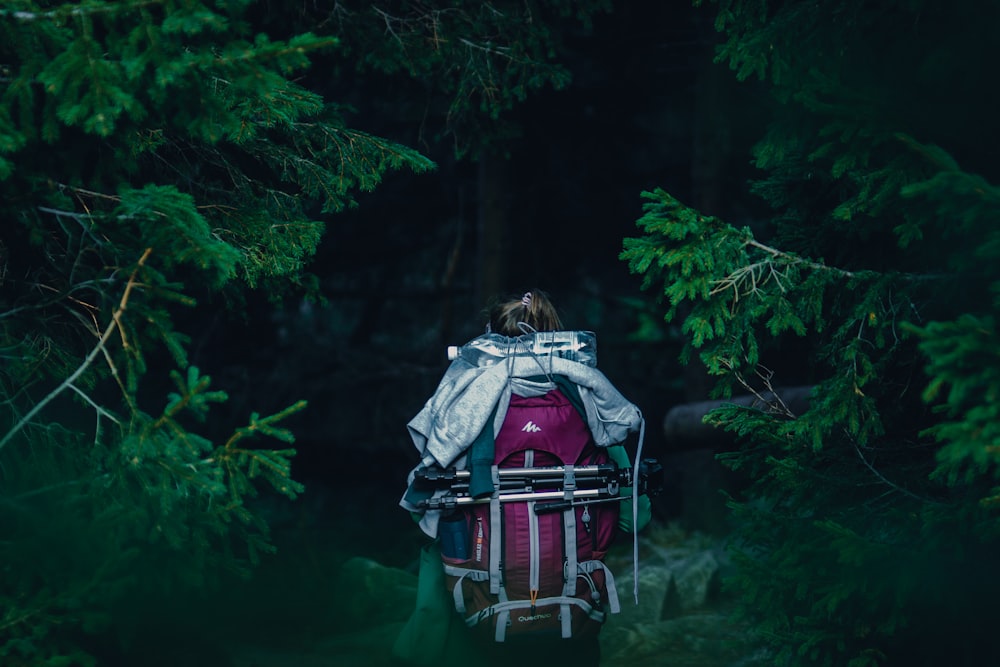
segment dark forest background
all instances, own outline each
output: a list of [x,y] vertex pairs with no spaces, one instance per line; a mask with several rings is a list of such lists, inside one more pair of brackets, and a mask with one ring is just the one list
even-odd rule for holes
[[[405,425],[430,396],[447,365],[445,349],[482,333],[486,305],[535,287],[549,292],[569,326],[598,332],[601,369],[647,414],[649,454],[670,456],[660,423],[669,409],[678,403],[708,398],[710,382],[697,363],[687,368],[678,361],[682,342],[677,327],[669,327],[618,255],[642,213],[641,191],[663,186],[714,214],[751,224],[762,205],[745,192],[752,168],[748,149],[760,133],[768,100],[758,85],[739,83],[711,58],[717,39],[708,9],[666,2],[656,7],[624,6],[596,13],[590,29],[566,22],[558,57],[572,76],[565,88],[539,90],[498,119],[486,139],[436,135],[443,121],[432,116],[437,103],[424,88],[403,77],[329,81],[313,70],[308,77],[331,98],[351,103],[350,124],[418,149],[438,166],[428,173],[394,173],[331,224],[308,269],[317,279],[317,292],[276,305],[265,291],[252,294],[235,310],[209,301],[190,316],[205,333],[193,348],[192,361],[225,380],[234,416],[251,410],[271,411],[303,398],[311,407],[289,421],[296,434],[295,476],[321,486],[342,486],[360,478],[394,495],[415,458]],[[472,141],[472,148],[456,156],[459,141]],[[720,507],[721,496],[700,498]]]
[[657,8],[621,7],[596,14],[589,30],[567,22],[559,55],[572,77],[564,89],[541,89],[498,119],[487,144],[456,156],[457,136],[433,137],[443,120],[426,118],[436,100],[404,78],[349,81],[326,94],[353,104],[349,123],[420,150],[438,165],[428,173],[392,172],[373,193],[360,195],[358,208],[337,214],[308,268],[317,280],[317,292],[276,303],[266,291],[254,292],[237,308],[215,299],[190,312],[192,324],[205,332],[192,348],[192,363],[212,370],[230,395],[221,429],[253,409],[267,414],[304,398],[310,407],[287,420],[296,437],[292,475],[306,484],[305,494],[279,514],[295,536],[297,526],[328,523],[344,513],[361,515],[392,530],[355,527],[354,551],[408,569],[423,538],[397,504],[416,455],[404,426],[429,398],[447,366],[446,347],[464,342],[484,331],[483,311],[491,300],[538,288],[548,291],[569,326],[597,331],[600,369],[645,413],[647,424],[644,452],[666,464],[667,489],[654,500],[659,521],[681,521],[688,529],[724,534],[729,530],[722,487],[740,482],[713,459],[718,446],[729,447],[729,438],[667,441],[662,424],[671,406],[708,398],[711,383],[701,365],[680,363],[682,340],[619,257],[624,237],[634,234],[643,207],[638,192],[662,185],[720,215],[750,223],[761,204],[745,192],[752,169],[748,150],[763,124],[766,95],[756,84],[739,85],[711,56],[717,39],[708,10],[665,2]]
[[[396,504],[417,456],[404,427],[432,393],[447,366],[446,349],[480,334],[489,300],[539,288],[549,293],[569,327],[597,332],[599,367],[646,414],[646,453],[663,461],[667,480],[643,543],[647,597],[603,637],[607,665],[983,665],[998,661],[993,629],[1000,497],[1000,387],[996,311],[1000,299],[994,30],[1000,6],[990,2],[746,1],[634,3],[603,1],[390,2],[17,0],[0,5],[0,663],[5,666],[379,664],[413,603],[421,531]],[[677,592],[701,578],[701,597],[681,603]]]

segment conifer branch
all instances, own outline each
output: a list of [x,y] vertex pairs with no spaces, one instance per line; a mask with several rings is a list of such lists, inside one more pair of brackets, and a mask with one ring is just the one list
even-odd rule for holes
[[383,18],[386,32],[405,49],[403,41],[395,31],[392,25],[393,21],[399,21],[401,20],[392,16],[385,11],[378,7],[373,7],[373,10]]
[[[79,304],[87,310],[87,314],[91,317],[89,321],[85,318],[83,314],[73,309],[67,309],[73,316],[80,320],[87,329],[96,336],[100,337],[100,329],[97,319],[96,314],[98,310],[97,306],[82,301],[72,297],[66,296],[72,301]],[[112,375],[119,387],[123,395],[131,406],[131,401],[119,373],[116,365],[109,351],[106,346],[99,346]],[[109,279],[105,282],[114,282]],[[89,397],[84,396],[89,402]],[[112,419],[116,422],[120,424],[116,419]],[[98,414],[98,421],[101,415]],[[75,385],[71,388],[76,389]]]
[[251,423],[245,427],[236,430],[224,444],[223,449],[229,451],[237,451],[234,444],[246,437],[250,437],[257,433],[270,435],[289,442],[293,440],[292,434],[284,428],[275,428],[271,425],[294,413],[307,407],[307,401],[301,400],[277,413],[261,419],[256,413],[251,415]]
[[73,194],[102,199],[118,202],[121,201],[121,197],[116,195],[112,195],[62,183],[58,183],[57,186],[62,190],[67,190],[73,193]]
[[494,47],[486,45],[477,44],[465,38],[463,38],[458,41],[472,49],[482,51],[491,54],[500,56],[512,61],[517,62],[509,52],[510,48],[508,47]]
[[888,479],[867,460],[857,442],[847,432],[847,436],[859,458],[867,469],[879,479],[880,481],[894,490],[920,502],[928,502],[936,504],[944,504],[920,496],[902,487]]
[[111,320],[96,345],[84,359],[80,366],[68,377],[47,395],[32,407],[7,433],[0,441],[0,452],[15,435],[22,429],[50,402],[73,384],[90,366],[98,354],[102,353],[104,347],[115,330],[119,330],[122,338],[123,346],[125,345],[125,336],[121,323],[121,317],[127,306],[128,300],[135,285],[138,272],[152,252],[152,248],[147,248],[138,261],[127,283],[117,309],[113,314]]
[[36,283],[30,286],[40,290],[47,290],[53,293],[53,297],[31,304],[15,307],[0,313],[0,320],[9,317],[32,310],[42,310],[60,301],[65,297],[89,310],[94,310],[94,306],[71,296],[74,292],[90,288],[98,288],[105,284],[109,285],[116,282],[112,277],[82,281],[73,285],[63,292],[58,291],[52,287]]
[[53,491],[62,490],[66,488],[75,486],[102,479],[108,477],[107,473],[88,479],[78,479],[55,483],[33,489],[19,494],[15,496],[4,498],[4,502],[11,503],[47,493]]
[[765,391],[760,391],[749,382],[740,371],[736,370],[732,362],[725,359],[720,359],[720,364],[729,370],[734,376],[739,384],[762,404],[767,406],[772,413],[780,414],[790,419],[795,419],[796,415],[773,387],[772,380],[774,372],[760,364],[756,366],[754,371],[764,384]]
[[800,264],[816,271],[823,271],[833,273],[842,277],[855,278],[858,274],[854,272],[820,263],[797,256],[777,249],[759,242],[752,238],[745,239],[745,244],[763,251],[775,258],[781,259],[793,264]]
[[709,292],[712,296],[732,289],[734,294],[733,301],[738,302],[741,295],[740,286],[749,281],[751,286],[743,294],[758,294],[761,287],[771,280],[775,282],[782,293],[787,292],[787,287],[783,284],[781,272],[777,271],[772,261],[760,261],[738,268],[724,278],[713,281],[714,288]]
[[121,425],[121,422],[111,413],[93,400],[84,392],[73,384],[71,382],[67,387],[75,392],[94,408],[98,415],[98,419],[103,415],[117,424]]

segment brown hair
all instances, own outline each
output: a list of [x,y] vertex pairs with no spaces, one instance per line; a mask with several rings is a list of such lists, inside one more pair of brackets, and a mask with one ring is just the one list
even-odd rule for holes
[[[512,297],[507,300],[497,302],[489,308],[489,331],[511,337],[519,336],[529,332],[533,329],[537,331],[551,331],[563,329],[561,321],[547,294],[539,290],[532,290],[519,297]],[[527,325],[530,329],[521,329],[521,324]]]

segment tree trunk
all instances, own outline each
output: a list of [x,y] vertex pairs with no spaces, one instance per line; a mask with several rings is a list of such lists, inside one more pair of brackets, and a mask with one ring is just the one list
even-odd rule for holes
[[508,214],[508,162],[506,158],[496,155],[484,155],[479,161],[478,270],[476,289],[477,303],[484,304],[492,297],[504,294],[511,289],[507,284],[508,276],[507,272],[509,240],[507,232],[509,227]]

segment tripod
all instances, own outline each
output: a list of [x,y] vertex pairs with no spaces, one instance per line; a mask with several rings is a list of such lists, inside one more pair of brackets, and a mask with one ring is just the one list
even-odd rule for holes
[[[506,502],[553,501],[535,505],[535,513],[560,511],[576,505],[621,501],[620,490],[622,486],[632,486],[633,469],[621,468],[613,462],[594,465],[505,468],[495,468],[495,489],[493,494],[474,497],[469,494],[470,471],[451,468],[420,468],[414,474],[414,486],[426,490],[445,490],[445,493],[419,501],[418,507],[431,510],[446,510],[466,505],[490,503],[494,499]],[[643,459],[639,464],[638,493],[655,495],[662,487],[663,469],[655,459]]]

